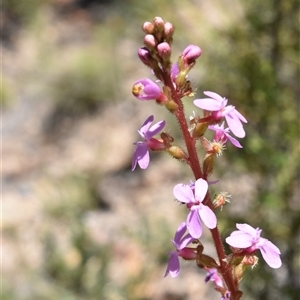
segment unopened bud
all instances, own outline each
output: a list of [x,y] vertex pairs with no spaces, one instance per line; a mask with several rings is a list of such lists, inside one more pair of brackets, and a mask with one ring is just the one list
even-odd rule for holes
[[246,267],[244,263],[242,261],[240,264],[235,267],[234,268],[234,276],[237,281],[237,282],[241,281],[244,275],[244,274]]
[[207,129],[209,124],[205,122],[199,122],[198,124],[197,122],[193,131],[192,135],[194,138],[198,138],[203,136]]
[[171,54],[171,49],[169,44],[165,42],[161,43],[157,45],[157,50],[159,55],[163,60],[164,61],[169,61]]
[[214,154],[206,154],[206,155],[203,162],[203,173],[207,176],[211,174],[213,170],[214,166]]
[[147,34],[144,38],[144,42],[145,46],[149,47],[147,48],[154,49],[156,47],[157,43],[154,36],[151,34]]
[[196,59],[200,56],[202,52],[200,48],[198,46],[192,45],[190,45],[186,47],[182,54],[182,57],[184,61],[186,66],[191,64],[195,62]]
[[154,25],[150,22],[145,22],[142,27],[144,32],[147,34],[152,34],[154,31]]
[[186,155],[182,149],[180,147],[176,146],[172,145],[174,146],[171,146],[166,150],[173,158],[181,160],[185,160],[185,161],[187,160],[187,156]]
[[174,28],[173,24],[169,23],[171,22],[166,22],[164,25],[164,30],[165,38],[168,39],[172,37],[174,32]]
[[138,55],[141,61],[146,65],[150,67],[152,67],[153,60],[154,60],[149,50],[145,47],[138,49]]
[[153,26],[154,24],[155,31],[159,32],[163,32],[164,30],[164,22],[162,18],[160,17],[155,17],[153,21]]

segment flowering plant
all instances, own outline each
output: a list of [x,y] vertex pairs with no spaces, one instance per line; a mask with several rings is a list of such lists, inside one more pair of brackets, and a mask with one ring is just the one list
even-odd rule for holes
[[[174,28],[172,24],[157,16],[152,22],[143,23],[144,39],[144,46],[138,50],[138,55],[141,61],[153,71],[156,81],[147,78],[138,80],[133,84],[132,93],[138,99],[144,101],[154,101],[158,104],[165,107],[177,119],[185,145],[185,150],[174,144],[174,138],[168,133],[162,131],[167,122],[161,121],[152,126],[155,117],[150,115],[138,131],[143,140],[135,143],[136,147],[132,162],[132,171],[136,168],[137,164],[143,169],[148,168],[150,161],[149,150],[167,152],[173,157],[186,163],[194,175],[193,182],[189,184],[180,183],[174,186],[173,193],[175,199],[186,206],[187,212],[186,220],[180,224],[172,241],[175,251],[169,253],[169,260],[165,275],[178,276],[180,268],[180,258],[195,261],[198,267],[207,271],[205,282],[211,281],[215,282],[215,288],[221,295],[221,299],[240,300],[243,294],[239,289],[239,282],[243,277],[247,266],[255,267],[259,259],[254,255],[259,249],[263,258],[271,268],[277,268],[281,267],[280,251],[275,245],[261,236],[262,229],[255,229],[247,224],[236,224],[238,231],[234,231],[225,240],[230,247],[231,253],[225,253],[223,242],[218,226],[218,222],[214,210],[228,202],[231,196],[226,192],[221,192],[212,199],[209,192],[208,178],[213,171],[216,157],[221,155],[225,149],[228,139],[236,148],[242,148],[240,142],[230,134],[242,139],[246,134],[242,124],[248,121],[233,105],[227,105],[228,100],[215,92],[204,91],[206,98],[196,99],[193,103],[202,110],[202,116],[197,113],[188,120],[186,117],[182,98],[186,96],[190,97],[194,95],[191,83],[188,79],[188,74],[202,53],[201,49],[195,45],[188,45],[175,63],[171,64],[171,47],[173,40]],[[203,253],[204,249],[201,241],[203,223],[211,232],[217,255],[216,259]],[[196,146],[199,141],[205,153],[201,165]],[[212,130],[216,133],[211,141],[205,137],[207,130]],[[224,119],[229,127],[225,129]],[[153,137],[160,133],[160,138]]]

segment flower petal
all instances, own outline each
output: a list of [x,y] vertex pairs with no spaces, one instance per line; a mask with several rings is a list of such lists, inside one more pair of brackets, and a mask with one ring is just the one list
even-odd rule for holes
[[266,241],[265,245],[259,248],[264,259],[269,266],[273,268],[279,268],[282,264],[282,262],[280,256],[280,251],[274,244],[269,241]]
[[186,222],[188,231],[192,237],[197,239],[201,237],[202,233],[202,225],[201,225],[199,216],[197,210],[191,210],[187,217],[187,221]]
[[[247,233],[253,237],[255,238],[257,234],[257,230],[251,226],[245,223],[244,224],[238,223],[236,225],[237,229],[238,229],[243,232]],[[235,230],[234,232],[236,232]]]
[[202,99],[197,99],[193,101],[194,105],[202,109],[209,111],[218,111],[222,109],[222,103],[214,99],[208,98],[200,98]]
[[165,278],[169,273],[173,279],[174,278],[178,276],[180,269],[179,259],[177,253],[178,252],[172,252],[171,251],[169,260],[168,262],[167,269],[164,276]]
[[141,136],[141,137],[145,138],[145,135],[148,131],[151,125],[154,120],[154,116],[152,115],[150,116],[149,116],[138,131]]
[[225,239],[227,244],[228,244],[233,247],[238,248],[247,248],[253,245],[253,237],[250,235],[244,232],[240,231],[233,231],[230,236]]
[[180,250],[184,248],[194,240],[194,238],[189,234],[188,234],[184,236],[181,240],[178,248],[176,249]]
[[242,138],[246,135],[242,124],[239,118],[233,113],[230,113],[226,115],[225,114],[225,118],[227,122],[228,126],[234,135],[240,138]]
[[143,143],[138,143],[133,156],[132,163],[132,172],[135,168],[137,163],[138,163],[141,169],[145,169],[148,167],[150,160],[150,158],[147,145]]
[[160,121],[152,126],[148,131],[146,135],[148,139],[152,137],[162,130],[165,126],[166,122],[163,120],[161,121]]
[[174,242],[177,244],[179,244],[181,239],[186,231],[187,230],[186,223],[184,222],[182,222],[179,226],[175,234],[174,238]]
[[173,189],[173,194],[176,199],[180,202],[187,203],[194,202],[194,197],[193,192],[190,186],[189,185],[181,184],[177,184]]
[[214,213],[208,206],[201,204],[201,209],[199,210],[199,214],[202,220],[206,226],[210,229],[212,229],[216,227],[217,223],[217,219]]
[[205,180],[201,179],[198,179],[195,183],[195,197],[196,201],[200,201],[200,203],[204,199],[208,189],[208,184]]
[[223,101],[227,99],[225,99],[218,94],[214,92],[208,91],[204,91],[203,93],[207,96],[218,101],[219,102],[223,102]]
[[226,134],[226,136],[235,147],[239,148],[243,148],[243,146],[239,143],[240,142],[228,134]]

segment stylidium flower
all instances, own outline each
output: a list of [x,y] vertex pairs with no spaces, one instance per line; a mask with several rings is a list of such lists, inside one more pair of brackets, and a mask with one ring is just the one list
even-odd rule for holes
[[282,264],[280,257],[280,250],[272,243],[268,240],[264,238],[260,237],[262,230],[258,228],[254,228],[247,224],[236,224],[236,226],[239,230],[232,232],[230,236],[226,238],[226,242],[231,246],[235,248],[246,249],[247,254],[253,253],[254,251],[259,249],[264,259],[269,266],[273,268],[279,268]]
[[203,98],[194,100],[194,104],[198,107],[205,110],[212,112],[211,116],[213,117],[214,121],[219,122],[224,116],[230,129],[236,137],[242,138],[245,137],[245,132],[243,128],[242,122],[247,123],[247,121],[242,114],[237,111],[234,106],[230,105],[226,106],[228,101],[227,99],[222,97],[216,93],[208,91],[205,91],[204,94],[211,98]]
[[186,224],[188,230],[192,237],[196,238],[200,238],[202,234],[202,230],[201,219],[208,228],[212,229],[216,227],[217,221],[216,217],[213,211],[207,206],[201,203],[204,199],[208,189],[208,183],[202,179],[198,179],[195,183],[194,190],[190,185],[182,184],[178,184],[174,187],[173,192],[174,197],[179,201],[183,203],[186,203],[187,207],[190,211],[187,217]]
[[163,120],[157,123],[150,127],[154,119],[154,115],[150,115],[147,119],[142,126],[138,131],[138,132],[143,139],[144,140],[134,143],[136,146],[132,161],[132,172],[136,168],[137,162],[142,170],[148,167],[150,161],[150,157],[148,149],[155,150],[153,151],[164,150],[165,146],[162,141],[158,140],[152,137],[160,132],[165,126],[165,121]]
[[176,249],[175,251],[169,252],[169,259],[166,271],[164,277],[165,277],[169,274],[170,274],[172,278],[178,276],[180,270],[179,257],[180,256],[185,259],[188,260],[192,260],[196,259],[197,254],[195,253],[194,249],[185,247],[193,241],[193,237],[189,234],[184,235],[186,231],[186,226],[185,222],[184,222],[179,225],[179,226],[172,241],[173,244]]
[[242,146],[239,142],[239,141],[232,137],[229,133],[230,133],[230,129],[228,128],[225,129],[224,126],[224,121],[220,126],[217,124],[208,126],[208,129],[216,131],[215,132],[215,134],[213,138],[214,141],[219,142],[226,143],[227,139],[236,147],[238,148],[242,148]]
[[147,78],[143,79],[141,79],[135,82],[132,89],[132,94],[137,98],[141,100],[154,100],[158,99],[161,95],[162,93],[160,87],[153,81]]
[[189,65],[194,62],[200,56],[202,52],[200,48],[201,47],[199,47],[195,45],[188,45],[184,50],[182,54],[182,57],[184,61],[187,65]]

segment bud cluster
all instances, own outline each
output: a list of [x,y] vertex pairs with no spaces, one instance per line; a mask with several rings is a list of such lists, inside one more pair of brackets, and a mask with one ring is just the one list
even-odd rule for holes
[[[220,207],[222,212],[223,205],[230,202],[231,196],[226,192],[220,192],[212,200],[210,196],[208,178],[213,172],[217,158],[226,150],[227,141],[237,148],[243,147],[235,137],[242,138],[246,135],[243,126],[247,121],[243,115],[232,105],[227,105],[228,100],[215,92],[203,91],[206,97],[194,100],[194,105],[202,110],[202,115],[197,112],[190,118],[186,117],[182,97],[194,95],[188,76],[188,74],[196,63],[202,52],[198,46],[192,45],[187,46],[175,63],[171,62],[171,48],[174,32],[174,26],[157,16],[152,22],[143,23],[144,39],[144,46],[138,50],[138,55],[141,61],[152,70],[152,74],[156,77],[156,81],[146,78],[137,80],[133,85],[132,92],[137,99],[144,101],[154,101],[158,104],[164,106],[177,119],[185,146],[185,150],[175,145],[175,139],[171,134],[162,131],[167,123],[163,120],[153,125],[154,115],[149,116],[138,131],[143,141],[137,142],[132,162],[132,171],[139,165],[141,169],[145,169],[149,166],[150,160],[149,150],[169,153],[172,157],[184,162],[192,171],[194,178],[188,184],[182,183],[176,184],[173,189],[174,198],[186,207],[186,220],[179,225],[172,240],[175,250],[169,253],[169,260],[165,276],[169,274],[173,277],[178,276],[180,268],[180,258],[194,261],[198,267],[207,271],[205,282],[211,281],[215,282],[215,288],[221,295],[221,299],[239,300],[243,293],[239,290],[238,283],[243,277],[247,266],[255,266],[259,259],[254,255],[259,249],[263,258],[270,267],[277,268],[281,267],[280,251],[275,245],[266,239],[260,237],[261,232],[260,228],[255,229],[247,224],[237,224],[237,230],[224,240],[231,246],[232,253],[226,254],[224,250],[223,241],[219,232],[217,218],[215,210]],[[217,259],[204,253],[204,247],[200,241],[203,230],[203,224],[211,231],[213,240],[217,251]],[[199,154],[196,146],[198,142],[204,153],[201,165],[199,158]],[[209,130],[215,133],[210,141],[205,135]],[[160,133],[159,138],[153,137]]]

